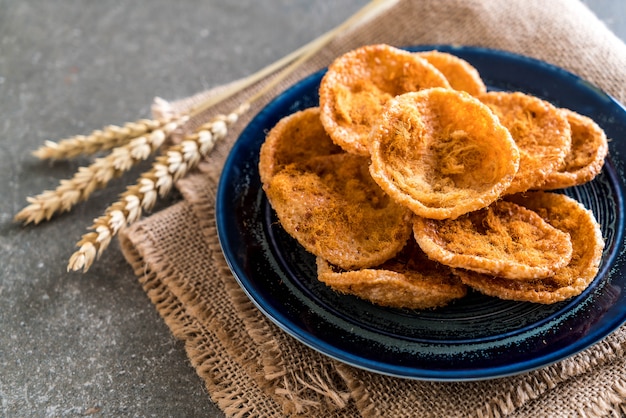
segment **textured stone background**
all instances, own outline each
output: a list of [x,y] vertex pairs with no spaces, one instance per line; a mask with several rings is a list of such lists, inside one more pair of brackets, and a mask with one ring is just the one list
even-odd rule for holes
[[[11,220],[24,205],[26,197],[56,186],[59,179],[70,177],[89,158],[51,164],[37,161],[30,153],[47,139],[57,140],[96,129],[110,123],[119,124],[149,115],[149,107],[154,95],[173,100],[251,74],[330,29],[365,4],[366,0],[237,0],[135,1],[109,0],[87,2],[76,0],[0,0],[0,197],[0,417],[149,416],[223,416],[209,399],[203,384],[189,364],[181,344],[173,338],[140,287],[115,242],[88,274],[66,274],[66,262],[85,229],[124,189],[123,181],[115,181],[111,188],[97,192],[88,203],[79,205],[73,212],[36,227],[21,227]],[[585,1],[622,39],[626,39],[626,4],[621,0],[589,0]],[[134,179],[146,165],[131,172],[125,179]]]

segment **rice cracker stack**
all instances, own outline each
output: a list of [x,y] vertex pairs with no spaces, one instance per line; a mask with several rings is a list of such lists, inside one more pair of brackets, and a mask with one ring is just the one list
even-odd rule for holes
[[260,152],[259,170],[264,191],[283,228],[316,258],[318,279],[336,291],[393,308],[424,309],[441,307],[465,296],[469,289],[502,299],[550,304],[576,296],[589,286],[598,272],[604,246],[600,228],[592,212],[571,197],[546,191],[578,185],[592,180],[601,170],[608,152],[607,139],[601,128],[587,117],[522,92],[488,92],[477,70],[461,58],[437,50],[413,53],[386,45],[368,45],[344,54],[331,64],[319,87],[320,107],[297,112],[282,119],[268,134]]

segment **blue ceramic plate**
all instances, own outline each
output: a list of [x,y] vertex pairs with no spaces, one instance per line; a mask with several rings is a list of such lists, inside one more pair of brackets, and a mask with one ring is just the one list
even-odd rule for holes
[[586,291],[576,298],[549,306],[500,300],[475,293],[443,309],[422,311],[382,308],[350,296],[339,295],[317,281],[314,258],[282,230],[261,188],[257,165],[259,150],[266,134],[281,117],[318,104],[318,87],[324,71],[309,76],[284,92],[263,109],[250,123],[235,144],[224,168],[217,195],[217,228],[223,251],[235,277],[256,306],[283,330],[310,347],[337,360],[371,371],[406,378],[445,381],[476,380],[511,375],[543,367],[572,355],[596,343],[620,326],[626,319],[626,280],[623,249],[624,233],[623,167],[626,150],[626,111],[620,104],[591,84],[566,71],[533,59],[500,51],[469,47],[428,46],[407,48],[411,50],[437,49],[457,55],[475,65],[490,89],[523,91],[593,118],[606,132],[610,140],[610,155],[601,174],[591,183],[564,191],[593,211],[601,226],[606,245],[598,276]]

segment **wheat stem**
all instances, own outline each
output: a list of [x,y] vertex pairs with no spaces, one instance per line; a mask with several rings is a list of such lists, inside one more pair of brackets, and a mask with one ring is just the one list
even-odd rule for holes
[[217,141],[227,135],[229,126],[236,122],[241,114],[245,112],[248,107],[244,105],[228,115],[219,115],[213,120],[201,126],[194,132],[185,136],[179,144],[173,145],[164,150],[163,154],[156,158],[150,170],[142,174],[136,184],[127,187],[126,191],[120,195],[120,199],[107,208],[104,214],[95,220],[90,229],[94,231],[85,234],[77,244],[79,248],[70,258],[67,269],[75,271],[81,270],[85,273],[108,246],[112,238],[123,228],[139,219],[143,211],[150,211],[154,205],[158,196],[165,196],[171,189],[175,181],[183,177],[211,152]]

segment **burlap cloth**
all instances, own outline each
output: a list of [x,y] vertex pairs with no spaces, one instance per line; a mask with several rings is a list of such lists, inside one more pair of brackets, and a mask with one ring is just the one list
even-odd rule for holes
[[[216,148],[198,172],[178,182],[183,200],[143,220],[124,231],[120,238],[122,248],[149,297],[175,336],[184,341],[189,359],[206,385],[211,398],[228,416],[265,417],[291,416],[336,417],[363,416],[367,417],[536,416],[617,416],[626,414],[626,328],[622,328],[587,350],[547,368],[512,377],[476,382],[443,383],[407,380],[370,373],[332,360],[310,349],[283,332],[261,314],[247,298],[230,273],[218,243],[214,221],[215,192],[221,166],[238,134],[259,109],[281,90],[306,75],[328,64],[341,53],[361,45],[380,42],[394,45],[443,44],[475,45],[513,51],[553,63],[585,78],[622,102],[626,101],[626,47],[582,4],[574,0],[406,0],[394,4],[380,14],[342,34],[274,90],[253,106]],[[232,110],[258,88],[258,84],[214,108],[213,113],[224,113]],[[171,104],[176,108],[186,108],[197,99],[215,93],[210,91]]]

